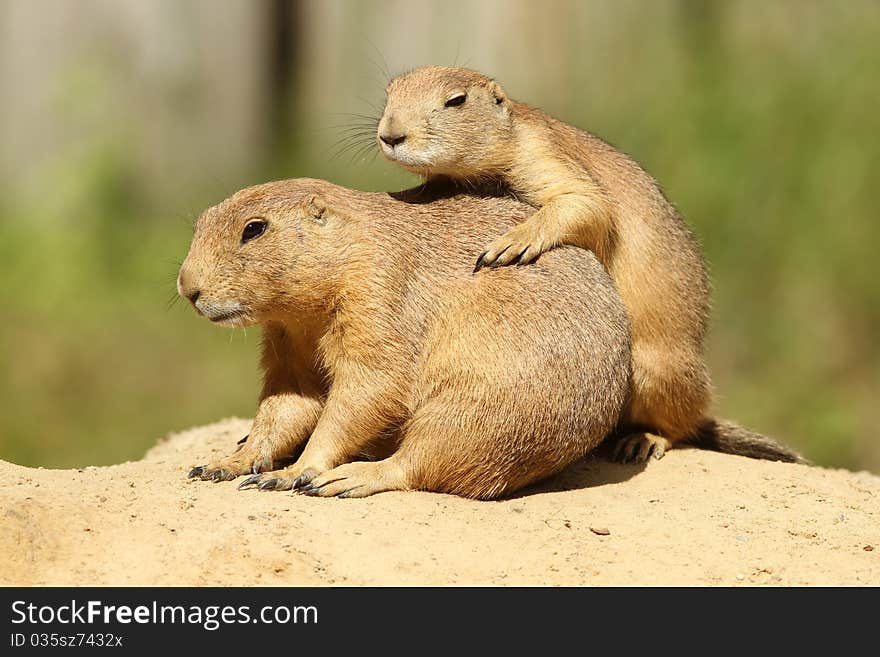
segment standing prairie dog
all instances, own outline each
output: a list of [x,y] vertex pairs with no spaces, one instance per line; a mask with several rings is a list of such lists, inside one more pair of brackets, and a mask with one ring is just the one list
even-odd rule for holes
[[445,177],[470,183],[488,180],[502,181],[519,198],[538,210],[480,250],[476,268],[529,263],[552,248],[567,244],[591,250],[609,272],[629,312],[633,332],[632,395],[620,427],[625,438],[618,444],[618,458],[644,461],[651,453],[659,459],[674,442],[695,437],[712,422],[705,416],[711,401],[711,382],[704,362],[703,343],[709,311],[709,287],[705,265],[694,237],[656,183],[636,162],[595,136],[557,120],[528,105],[511,100],[495,81],[470,69],[425,66],[390,81],[384,113],[378,125],[377,142],[386,158],[428,179]]
[[[487,240],[528,216],[529,208],[509,198],[481,197],[440,189],[393,195],[352,191],[318,180],[291,180],[247,188],[199,216],[189,252],[178,276],[178,290],[207,319],[224,326],[263,325],[265,384],[249,439],[231,456],[193,470],[190,476],[219,481],[254,473],[239,486],[276,490],[298,489],[312,495],[358,497],[388,490],[423,489],[485,499],[502,496],[553,474],[595,448],[616,425],[628,394],[631,361],[629,321],[611,279],[590,251],[570,248],[554,250],[533,267],[493,269],[478,277],[472,276],[472,253]],[[377,462],[356,460],[377,451],[392,455]],[[282,470],[266,472],[301,451],[294,464]]]

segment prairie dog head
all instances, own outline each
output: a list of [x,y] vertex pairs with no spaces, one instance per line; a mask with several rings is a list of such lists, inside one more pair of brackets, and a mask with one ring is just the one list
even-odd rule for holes
[[290,312],[320,304],[332,263],[323,252],[339,219],[322,194],[309,189],[309,181],[291,181],[261,185],[243,190],[219,204],[204,211],[197,220],[189,252],[179,272],[177,283],[178,294],[191,302],[197,312],[217,324],[234,327],[248,326],[289,317]]
[[483,74],[468,69],[432,66],[417,69],[393,79],[386,88],[386,105],[377,129],[377,143],[384,156],[406,169],[427,177],[442,175],[458,179],[477,179],[498,175],[504,166],[505,142],[511,136],[510,102],[500,85]]

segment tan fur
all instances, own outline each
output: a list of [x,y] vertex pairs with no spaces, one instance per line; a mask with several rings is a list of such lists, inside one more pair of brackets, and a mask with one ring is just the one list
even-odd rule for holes
[[[426,67],[398,77],[388,85],[386,107],[378,128],[378,144],[387,158],[427,178],[442,176],[467,181],[490,179],[503,181],[518,197],[539,209],[530,217],[473,254],[484,251],[477,265],[523,264],[560,245],[569,244],[592,250],[612,277],[629,312],[633,333],[633,393],[622,424],[632,432],[622,451],[632,457],[660,456],[674,442],[697,435],[711,401],[711,384],[704,361],[703,344],[709,309],[709,287],[705,265],[694,237],[652,178],[628,157],[591,134],[558,121],[536,109],[509,99],[497,83],[477,72],[459,68]],[[454,107],[444,107],[447,98],[466,92],[466,102]],[[392,146],[382,140],[390,135],[403,141]]]
[[[395,195],[356,192],[315,180],[292,180],[248,188],[202,214],[177,282],[181,294],[192,299],[197,310],[224,325],[263,325],[266,381],[251,435],[238,453],[192,472],[204,479],[223,480],[271,469],[301,451],[294,463],[285,469],[249,477],[241,484],[273,489],[299,488],[310,494],[356,496],[397,489],[425,489],[487,499],[504,495],[552,474],[594,449],[617,423],[628,392],[631,362],[629,325],[624,308],[606,272],[590,252],[572,248],[555,249],[533,267],[493,269],[473,274],[472,255],[484,242],[528,216],[530,208],[511,199],[468,195],[439,184]],[[263,235],[242,243],[242,229],[253,220],[269,221]],[[378,462],[356,460],[378,452],[392,455]]]

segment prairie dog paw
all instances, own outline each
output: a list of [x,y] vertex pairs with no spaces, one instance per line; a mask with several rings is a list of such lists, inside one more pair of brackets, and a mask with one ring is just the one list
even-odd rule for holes
[[295,463],[290,466],[281,470],[262,473],[254,473],[238,485],[239,490],[252,487],[262,491],[271,491],[299,490],[305,487],[326,468]]
[[656,459],[662,458],[667,450],[671,448],[671,442],[662,436],[645,432],[631,434],[620,439],[615,448],[612,460],[619,462],[639,463],[645,462],[652,456]]
[[484,267],[497,267],[512,264],[527,264],[534,261],[540,255],[557,245],[558,240],[547,234],[543,227],[526,221],[512,228],[506,233],[491,243],[478,259],[475,266],[475,272]]
[[330,470],[312,479],[311,483],[301,489],[301,493],[312,496],[349,498],[365,497],[382,492],[394,490],[405,490],[409,488],[403,470],[388,460],[376,462],[357,462],[345,464]]
[[233,454],[213,463],[195,467],[190,470],[188,478],[214,481],[216,483],[222,481],[229,481],[245,474],[252,474],[270,470],[274,467],[272,458],[257,450],[248,448],[246,442]]

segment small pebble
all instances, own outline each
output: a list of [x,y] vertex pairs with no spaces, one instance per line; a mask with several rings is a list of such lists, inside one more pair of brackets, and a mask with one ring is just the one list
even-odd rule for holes
[[610,530],[606,528],[600,528],[590,527],[590,531],[597,535],[604,536],[610,535]]

